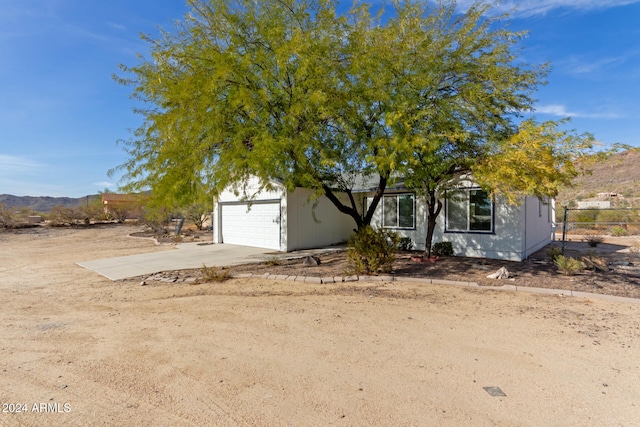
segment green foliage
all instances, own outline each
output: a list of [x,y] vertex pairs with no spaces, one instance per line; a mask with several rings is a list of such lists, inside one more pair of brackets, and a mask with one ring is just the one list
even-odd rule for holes
[[147,205],[142,209],[142,213],[139,221],[144,225],[149,228],[155,233],[163,234],[167,232],[167,227],[168,227],[172,217],[171,211],[164,207],[151,205]]
[[622,237],[627,235],[628,234],[626,229],[620,226],[614,226],[610,231],[611,235],[615,237]]
[[554,262],[556,259],[556,258],[562,255],[562,249],[558,247],[551,247],[547,252],[547,256],[549,256]]
[[559,255],[553,260],[560,273],[564,275],[571,276],[573,275],[582,269],[582,263],[578,260],[574,258],[563,256],[565,255]]
[[204,224],[208,222],[211,218],[212,214],[212,202],[208,200],[205,202],[196,202],[192,203],[182,210],[185,217],[195,225],[198,230],[202,230],[204,228]]
[[347,254],[349,269],[351,273],[358,274],[370,274],[387,273],[391,271],[395,260],[395,254],[398,249],[400,239],[397,233],[381,228],[375,229],[369,225],[359,230],[350,237],[348,244]]
[[519,125],[517,131],[510,136],[499,141],[493,149],[493,153],[484,157],[480,162],[473,167],[474,176],[484,187],[492,189],[495,193],[503,195],[510,203],[516,203],[528,195],[543,198],[556,196],[562,186],[570,186],[572,179],[582,173],[577,161],[590,152],[595,144],[593,136],[589,134],[578,135],[571,131],[563,130],[559,128],[569,120],[537,122],[529,118]]
[[[145,36],[152,54],[135,66],[121,68],[128,77],[116,77],[117,82],[133,87],[133,97],[140,101],[143,123],[124,144],[129,159],[112,172],[123,171],[128,191],[153,190],[154,197],[166,205],[186,206],[203,192],[216,194],[231,184],[250,197],[242,184],[248,176],[255,176],[265,188],[275,176],[288,188],[303,186],[329,198],[341,212],[352,216],[359,229],[368,224],[391,177],[404,175],[414,188],[430,190],[495,153],[496,143],[512,135],[518,115],[533,106],[532,92],[545,77],[548,67],[527,65],[517,58],[517,45],[524,34],[506,30],[503,16],[492,17],[487,6],[475,2],[464,15],[458,13],[454,0],[432,4],[426,0],[394,2],[382,15],[371,15],[369,3],[356,2],[350,10],[338,16],[337,2],[324,0],[190,0],[191,9],[173,33],[164,32],[156,39]],[[361,175],[376,180],[375,196],[364,213],[353,196],[344,201],[336,196],[338,190],[351,195]],[[546,183],[563,176],[555,174],[541,182]],[[534,164],[535,179],[543,175]],[[550,192],[546,187],[535,192]],[[547,153],[539,149],[534,155]]]
[[408,251],[412,250],[414,245],[412,239],[408,237],[401,237],[399,240],[399,244],[398,246],[399,250],[404,251]]
[[233,278],[233,275],[230,270],[223,267],[218,267],[214,266],[212,267],[208,267],[203,264],[201,271],[202,277],[205,282],[213,282],[218,283],[226,281]]
[[454,256],[453,246],[451,242],[448,242],[438,242],[433,245],[431,252],[433,256],[443,257]]

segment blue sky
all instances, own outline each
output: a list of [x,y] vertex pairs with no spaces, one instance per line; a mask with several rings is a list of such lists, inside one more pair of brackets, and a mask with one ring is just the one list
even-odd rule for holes
[[[139,126],[142,119],[131,112],[133,105],[129,98],[130,89],[116,84],[112,79],[120,64],[137,64],[136,53],[146,54],[148,46],[140,40],[139,33],[157,34],[157,26],[171,30],[173,21],[181,18],[188,9],[183,0],[0,0],[0,194],[79,197],[109,188],[117,192],[117,177],[109,178],[106,171],[126,161],[126,155],[115,141],[129,138],[129,130]],[[551,62],[552,70],[547,83],[537,93],[536,118],[543,120],[572,116],[570,127],[580,132],[591,132],[604,144],[621,143],[640,147],[640,0],[531,0],[503,2],[501,7],[519,7],[511,22],[510,29],[530,31],[523,44],[523,60],[533,63]],[[470,2],[458,1],[462,9]]]

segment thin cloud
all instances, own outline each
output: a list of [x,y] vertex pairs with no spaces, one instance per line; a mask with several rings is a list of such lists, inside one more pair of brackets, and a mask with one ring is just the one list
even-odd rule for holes
[[10,177],[19,174],[28,174],[36,171],[43,166],[39,163],[26,158],[8,155],[0,154],[0,176]]
[[100,181],[102,182],[97,182],[93,183],[94,186],[102,188],[109,188],[117,186],[115,185],[117,184],[105,181]]
[[609,112],[599,113],[589,113],[577,112],[568,110],[566,106],[559,104],[552,104],[548,105],[535,106],[535,112],[548,115],[559,117],[585,118],[602,119],[614,119],[620,117],[618,114]]
[[[523,17],[529,17],[537,15],[544,15],[553,10],[562,8],[586,11],[603,9],[640,3],[640,0],[538,0],[534,1],[526,0],[508,0],[500,3],[492,9],[495,12],[502,12],[513,11],[514,16]],[[465,10],[469,8],[475,1],[473,0],[462,0],[457,3],[459,8]],[[488,1],[485,3],[494,3]]]

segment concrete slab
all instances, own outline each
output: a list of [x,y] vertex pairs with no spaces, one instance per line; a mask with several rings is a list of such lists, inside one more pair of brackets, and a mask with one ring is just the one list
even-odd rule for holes
[[156,273],[162,271],[194,268],[218,266],[228,266],[266,261],[268,252],[273,257],[273,251],[269,249],[227,244],[216,244],[187,243],[177,245],[175,250],[101,259],[77,263],[78,265],[96,272],[112,280],[116,280]]

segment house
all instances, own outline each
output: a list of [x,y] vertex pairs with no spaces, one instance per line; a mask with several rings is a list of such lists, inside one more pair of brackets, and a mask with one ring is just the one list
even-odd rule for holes
[[114,217],[122,220],[136,218],[140,215],[139,202],[139,196],[134,194],[126,194],[104,193],[102,196],[102,204],[105,215]]
[[[214,242],[263,247],[281,251],[288,251],[325,246],[346,241],[355,228],[354,219],[342,213],[324,196],[309,202],[310,190],[298,188],[290,192],[276,182],[273,190],[259,191],[257,180],[251,180],[246,187],[253,197],[251,202],[244,200],[233,191],[225,190],[214,203],[213,226]],[[437,222],[433,242],[451,241],[455,255],[521,261],[552,241],[555,212],[554,200],[543,201],[529,196],[518,205],[510,205],[500,198],[495,198],[468,179],[459,181],[454,194],[448,194]],[[426,207],[420,196],[398,184],[387,189],[374,214],[372,225],[389,228],[412,240],[415,249],[424,251],[427,228]],[[354,194],[361,207],[366,208],[373,198],[373,189],[363,185]]]

